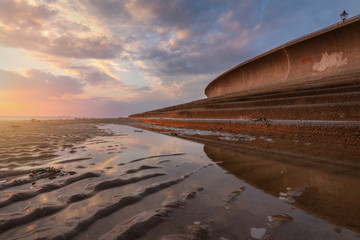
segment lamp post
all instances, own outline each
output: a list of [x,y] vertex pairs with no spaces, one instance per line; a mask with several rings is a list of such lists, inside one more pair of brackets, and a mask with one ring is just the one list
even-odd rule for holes
[[342,14],[340,14],[340,16],[343,22],[345,22],[346,19],[348,15],[348,13],[344,10]]

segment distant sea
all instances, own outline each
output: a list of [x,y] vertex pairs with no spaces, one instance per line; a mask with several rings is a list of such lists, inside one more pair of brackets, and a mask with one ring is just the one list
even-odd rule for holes
[[72,119],[76,117],[64,116],[0,116],[0,121],[8,121],[25,120],[29,120],[33,119],[40,120],[49,120],[66,119]]

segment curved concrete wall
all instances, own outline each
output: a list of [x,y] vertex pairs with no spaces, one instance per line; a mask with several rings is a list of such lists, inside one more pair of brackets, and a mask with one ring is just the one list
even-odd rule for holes
[[328,81],[326,77],[351,73],[360,72],[360,17],[355,17],[346,22],[324,29],[279,47],[243,63],[224,73],[211,82],[205,89],[205,94],[209,97],[214,97],[239,92],[244,92],[259,89],[265,90],[268,88],[289,86],[316,81],[320,83]]

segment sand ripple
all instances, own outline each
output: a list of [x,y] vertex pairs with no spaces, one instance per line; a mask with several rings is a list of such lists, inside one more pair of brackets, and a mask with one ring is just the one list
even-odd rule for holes
[[164,221],[167,216],[178,208],[184,208],[186,204],[186,200],[195,197],[197,191],[191,191],[183,194],[181,198],[175,201],[168,202],[164,202],[163,207],[157,209],[145,211],[135,216],[129,220],[125,222],[115,226],[112,230],[104,235],[99,239],[104,240],[117,239],[121,240],[130,239],[134,239],[139,237],[143,235],[149,230],[153,228],[158,225],[162,221]]
[[67,179],[62,183],[57,184],[53,183],[44,185],[39,187],[37,190],[33,191],[31,190],[27,191],[13,192],[9,192],[10,197],[6,200],[0,202],[0,208],[4,207],[16,202],[26,200],[34,197],[40,194],[56,190],[62,188],[71,184],[75,182],[80,181],[84,179],[89,178],[99,177],[100,175],[101,174],[90,172],[88,172],[81,175],[73,177],[71,177]]
[[[120,210],[125,209],[137,203],[141,203],[144,199],[177,185],[210,164],[197,165],[191,169],[183,164],[175,170],[175,164],[168,164],[160,165],[185,155],[185,153],[175,153],[151,155],[118,161],[118,155],[128,148],[118,140],[127,134],[115,134],[97,127],[89,128],[89,124],[81,125],[58,124],[50,122],[37,123],[33,122],[22,122],[15,128],[7,128],[6,123],[0,123],[0,128],[4,130],[1,134],[8,133],[7,141],[0,139],[0,206],[1,210],[0,219],[0,239],[69,239],[76,238],[99,221]],[[201,191],[202,187],[196,190],[186,191],[177,200],[165,201],[160,208],[146,209],[135,214],[128,220],[114,226],[99,237],[103,239],[133,239],[143,235],[162,221],[177,208],[185,208],[187,201],[195,197],[197,191]],[[168,175],[169,171],[173,174]]]

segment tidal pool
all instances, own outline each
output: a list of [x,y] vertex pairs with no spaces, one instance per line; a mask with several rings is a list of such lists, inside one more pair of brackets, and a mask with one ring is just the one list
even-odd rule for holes
[[[360,203],[360,170],[357,165],[298,156],[289,156],[240,147],[236,148],[214,143],[200,143],[160,134],[123,125],[109,124],[98,126],[100,132],[81,141],[72,142],[71,149],[62,149],[51,153],[57,156],[33,165],[20,158],[5,163],[0,184],[0,239],[221,239],[360,239]],[[32,178],[20,172],[26,169],[38,169],[47,167],[61,170],[61,174],[51,172],[50,176],[39,174]],[[15,154],[20,155],[22,151],[36,156],[37,152],[26,151],[24,149]],[[54,138],[67,132],[52,133]],[[10,171],[19,172],[17,176],[11,176]],[[10,166],[11,170],[5,168]]]

